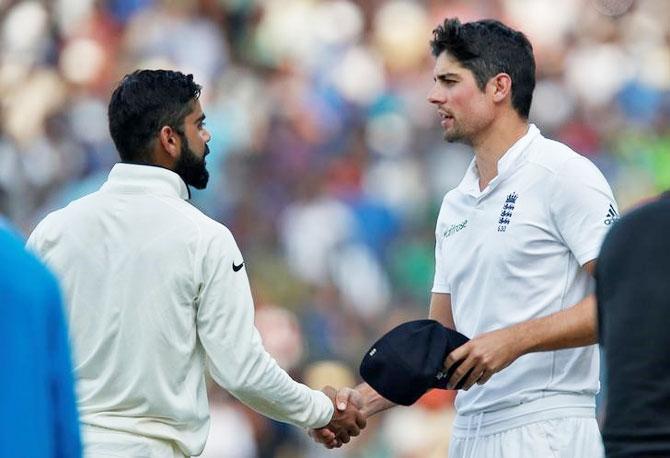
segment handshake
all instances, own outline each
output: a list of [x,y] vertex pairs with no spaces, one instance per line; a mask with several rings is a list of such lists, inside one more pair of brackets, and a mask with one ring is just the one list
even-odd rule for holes
[[309,435],[318,443],[322,444],[329,449],[341,447],[343,443],[348,443],[351,437],[358,436],[367,423],[366,417],[363,412],[363,398],[361,393],[351,388],[343,388],[337,391],[332,387],[326,386],[321,390],[332,400],[334,407],[334,412],[329,423],[322,428],[310,430]]
[[472,377],[472,370],[468,364],[458,372],[463,356],[454,356],[451,361],[446,361],[451,352],[468,343],[469,339],[456,331],[445,327],[433,320],[417,320],[402,324],[390,331],[377,341],[364,357],[360,367],[360,374],[366,383],[359,385],[356,389],[344,388],[338,391],[328,386],[322,390],[331,400],[336,408],[329,424],[321,428],[309,431],[309,435],[317,442],[322,444],[327,448],[336,448],[350,441],[350,437],[357,436],[365,426],[367,417],[398,404],[408,406],[413,404],[427,391],[432,388],[446,389],[449,381],[457,389],[468,389],[477,379]]

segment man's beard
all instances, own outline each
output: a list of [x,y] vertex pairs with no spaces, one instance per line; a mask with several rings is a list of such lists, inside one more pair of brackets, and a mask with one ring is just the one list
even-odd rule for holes
[[449,133],[445,132],[443,137],[446,142],[451,143],[460,143],[465,145],[472,146],[473,144],[471,136],[458,129],[455,129]]
[[192,186],[197,189],[204,189],[208,183],[209,173],[206,169],[205,158],[209,153],[209,148],[205,143],[205,150],[202,158],[199,158],[189,147],[187,139],[184,135],[182,138],[182,146],[180,156],[175,165],[175,171],[182,179],[186,184]]
[[461,130],[456,126],[454,126],[451,131],[443,131],[443,137],[446,142],[453,143],[467,143],[467,139],[468,140]]

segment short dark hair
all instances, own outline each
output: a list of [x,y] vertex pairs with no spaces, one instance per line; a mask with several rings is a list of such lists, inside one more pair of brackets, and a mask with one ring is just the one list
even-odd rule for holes
[[108,115],[110,134],[123,162],[152,163],[151,150],[160,127],[167,125],[173,127],[179,134],[183,133],[184,118],[193,111],[193,102],[199,98],[202,87],[194,82],[192,74],[186,75],[178,71],[158,70],[138,70],[125,76],[112,94],[108,109]]
[[531,43],[523,33],[512,29],[497,20],[483,20],[462,24],[457,18],[447,19],[433,31],[433,39],[430,43],[433,56],[438,57],[442,52],[446,52],[473,73],[479,88],[483,90],[487,82],[498,73],[507,73],[512,79],[511,99],[513,107],[522,118],[527,119],[529,114],[535,82],[535,62]]

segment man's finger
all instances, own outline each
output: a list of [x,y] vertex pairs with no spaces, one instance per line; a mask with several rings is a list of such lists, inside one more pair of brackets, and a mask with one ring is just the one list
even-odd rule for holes
[[314,430],[310,431],[310,435],[316,440],[322,442],[326,442],[334,440],[336,436],[333,432],[326,428],[322,428],[318,430]]
[[341,441],[337,439],[335,439],[326,444],[326,448],[330,449],[335,448],[340,448],[342,445]]
[[490,379],[493,374],[494,373],[486,370],[485,370],[481,377],[480,378],[477,382],[479,385],[483,385],[484,384]]
[[308,430],[308,435],[317,443],[321,443],[326,449],[338,448],[342,445],[333,432],[325,428],[318,430]]
[[445,358],[444,366],[447,371],[455,364],[459,362],[464,359],[467,355],[467,343],[452,351],[448,354],[446,360]]
[[337,393],[337,390],[331,386],[327,385],[328,386],[324,386],[321,391],[325,393],[331,400],[335,398]]
[[361,429],[363,429],[366,427],[367,423],[367,421],[363,415],[359,412],[360,413],[357,413],[355,418],[357,426]]
[[337,448],[342,445],[336,434],[331,431],[331,429],[323,428],[315,431],[316,435],[315,439],[318,443],[322,443],[327,448]]
[[333,432],[325,428],[320,430],[315,430],[313,429],[309,431],[309,436],[318,444],[323,444],[327,448],[331,448],[336,445],[337,438]]
[[338,448],[342,446],[342,442],[336,437],[333,438],[333,439],[328,442],[329,447],[327,448]]
[[342,443],[348,443],[350,440],[350,436],[347,431],[346,433],[344,431],[339,434],[338,435],[338,440]]
[[461,362],[459,366],[455,369],[448,382],[447,387],[450,389],[457,387],[461,381],[467,375],[468,375],[475,365],[474,361],[466,359],[465,361]]
[[471,371],[471,373],[465,380],[465,382],[462,389],[466,391],[470,389],[481,377],[482,376],[484,371],[483,370],[476,367]]
[[335,433],[326,427],[314,431],[316,434],[325,440],[331,440],[335,437]]

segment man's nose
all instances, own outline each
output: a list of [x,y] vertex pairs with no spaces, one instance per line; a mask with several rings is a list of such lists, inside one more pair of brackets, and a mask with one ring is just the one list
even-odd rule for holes
[[439,104],[443,102],[443,98],[442,93],[441,95],[439,89],[435,84],[428,93],[427,96],[427,101],[432,104]]

